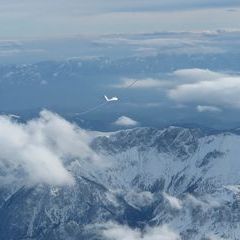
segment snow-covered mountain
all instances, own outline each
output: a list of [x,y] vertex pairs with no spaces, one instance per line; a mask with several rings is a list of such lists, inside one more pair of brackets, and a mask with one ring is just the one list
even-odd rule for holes
[[113,222],[123,225],[127,225],[131,228],[143,229],[147,226],[153,227],[166,225],[178,234],[178,238],[183,240],[224,239],[236,240],[240,238],[240,160],[240,136],[233,133],[224,132],[216,134],[207,134],[200,130],[176,127],[171,127],[163,129],[143,128],[121,131],[107,135],[96,137],[90,145],[105,162],[104,167],[94,165],[89,161],[71,160],[65,164],[75,177],[76,182],[75,186],[53,187],[44,185],[30,186],[20,186],[16,189],[2,188],[0,194],[0,239],[10,239],[14,240],[25,239],[48,240],[63,239],[105,239],[99,226]]

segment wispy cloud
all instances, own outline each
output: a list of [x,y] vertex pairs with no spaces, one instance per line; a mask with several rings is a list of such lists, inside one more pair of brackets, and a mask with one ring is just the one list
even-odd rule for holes
[[211,197],[212,196],[206,195],[201,198],[199,196],[198,198],[190,194],[188,194],[186,198],[186,203],[189,203],[193,205],[193,206],[197,206],[202,207],[203,210],[206,211],[212,208],[216,207],[220,207],[220,203],[216,199]]
[[223,111],[219,108],[214,106],[206,106],[198,105],[196,108],[198,112],[202,113],[203,112],[220,112]]
[[191,69],[183,69],[177,70],[173,72],[173,76],[178,77],[176,78],[180,79],[181,83],[189,83],[196,82],[204,80],[216,80],[220,78],[228,76],[226,74],[215,72],[207,69],[203,69],[193,68]]
[[[194,69],[180,69],[165,75],[162,79],[146,78],[141,79],[123,78],[121,82],[112,86],[116,88],[127,88],[130,86],[134,90],[148,89],[152,91],[151,96],[161,96],[166,95],[165,100],[162,96],[161,102],[167,103],[168,99],[175,101],[177,105],[182,105],[187,106],[188,104],[195,105],[198,112],[221,112],[225,108],[240,109],[240,75],[237,73],[218,72],[205,69],[192,68]],[[147,106],[147,104],[143,104],[143,106]]]
[[177,198],[166,193],[163,194],[163,195],[166,200],[168,201],[172,208],[179,209],[183,208],[182,207],[182,203],[181,200]]

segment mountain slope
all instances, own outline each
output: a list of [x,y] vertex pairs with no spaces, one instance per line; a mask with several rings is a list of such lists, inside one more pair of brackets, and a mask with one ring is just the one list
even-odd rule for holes
[[18,188],[13,195],[4,188],[0,196],[1,201],[0,216],[0,239],[34,239],[38,240],[47,239],[103,239],[99,225],[112,221],[132,227],[142,229],[148,225],[152,226],[167,225],[179,233],[180,239],[239,239],[240,233],[240,178],[239,174],[240,164],[239,157],[240,136],[233,133],[221,133],[213,135],[208,135],[199,130],[175,127],[170,127],[165,129],[139,128],[118,132],[95,138],[91,146],[107,164],[103,167],[96,167],[91,162],[82,160],[74,160],[67,162],[67,168],[75,175],[76,183],[73,187],[54,187],[42,185]]

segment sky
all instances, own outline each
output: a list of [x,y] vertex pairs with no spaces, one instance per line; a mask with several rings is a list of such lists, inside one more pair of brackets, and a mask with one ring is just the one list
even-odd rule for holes
[[240,2],[236,0],[151,0],[124,0],[120,1],[110,0],[92,0],[88,1],[78,0],[44,0],[40,1],[24,0],[0,0],[0,39],[44,38],[49,38],[73,35],[86,34],[102,34],[125,33],[131,33],[161,31],[181,31],[227,29],[240,29]]
[[[5,64],[0,65],[0,112],[11,111],[19,115],[23,111],[38,110],[44,108],[66,114],[77,114],[98,104],[104,94],[121,97],[117,108],[105,108],[82,117],[86,123],[83,127],[92,127],[101,130],[150,125],[157,126],[192,122],[222,128],[239,126],[240,107],[239,88],[240,70],[239,66],[240,2],[232,0],[167,0],[91,0],[87,1],[77,0],[44,0],[40,1],[24,0],[0,0],[0,62]],[[137,79],[137,84],[126,90],[127,86]],[[68,97],[63,99],[63,95]]]

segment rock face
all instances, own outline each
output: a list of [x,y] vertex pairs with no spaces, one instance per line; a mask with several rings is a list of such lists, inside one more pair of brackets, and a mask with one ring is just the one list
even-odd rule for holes
[[103,167],[96,167],[88,161],[76,160],[66,163],[66,167],[70,170],[75,177],[77,183],[73,186],[57,187],[42,185],[33,186],[5,187],[0,190],[0,239],[9,240],[32,239],[38,240],[85,239],[104,239],[97,225],[111,222],[115,222],[135,228],[142,229],[146,226],[152,226],[167,225],[178,232],[180,239],[186,240],[223,239],[235,240],[240,238],[240,147],[240,136],[233,133],[220,133],[213,135],[207,135],[199,130],[174,127],[164,129],[140,128],[122,131],[95,138],[91,145],[101,158],[108,163]]

